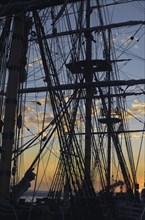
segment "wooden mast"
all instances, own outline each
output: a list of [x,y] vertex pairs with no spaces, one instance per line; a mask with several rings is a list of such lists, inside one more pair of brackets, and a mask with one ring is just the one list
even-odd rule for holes
[[17,95],[19,87],[19,79],[21,67],[22,58],[23,54],[24,34],[24,14],[20,14],[14,17],[14,24],[12,41],[11,48],[8,65],[9,74],[8,81],[6,97],[5,110],[4,127],[2,139],[2,149],[0,165],[0,195],[2,195],[7,198],[11,197],[10,196],[10,186],[11,170],[11,166],[12,152],[14,140],[14,133],[15,125],[16,113]]
[[[86,88],[86,100],[85,107],[86,111],[85,120],[86,120],[85,127],[85,174],[84,179],[85,177],[85,183],[91,181],[91,175],[90,177],[91,169],[91,131],[91,117],[92,101],[93,91],[92,87],[88,87],[90,88]],[[91,50],[92,46],[92,41],[89,33],[86,37],[86,62],[91,60],[92,56]],[[92,83],[93,77],[93,73],[89,65],[87,65],[84,73],[86,82]],[[91,11],[90,6],[90,0],[88,0],[86,4],[87,4],[86,9],[86,27],[89,28],[90,26],[90,15]]]

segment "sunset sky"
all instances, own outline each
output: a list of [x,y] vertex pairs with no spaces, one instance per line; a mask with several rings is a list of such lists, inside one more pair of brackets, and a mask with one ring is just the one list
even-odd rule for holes
[[[132,59],[125,62],[119,62],[118,67],[121,80],[141,79],[145,79],[145,25],[136,25],[138,26],[118,28],[112,32],[112,42],[116,50],[116,57],[119,59]],[[28,141],[32,137],[39,132],[53,120],[53,115],[49,95],[45,99],[46,93],[29,94],[26,100],[24,128],[24,141]],[[47,153],[43,157],[39,164],[35,168],[35,173],[38,169],[39,176],[37,180],[42,182],[40,189],[47,190],[52,179],[53,174],[55,170],[58,159],[59,151],[57,136],[56,131],[46,149]],[[127,4],[120,4],[108,7],[109,20],[105,20],[106,24],[136,20],[141,20],[145,21],[145,1],[140,1]],[[126,117],[129,123],[130,130],[144,129],[145,117],[145,97],[141,95],[139,96],[130,96],[127,98],[126,109]],[[28,65],[29,80],[28,87],[38,87],[45,86],[44,78],[44,74],[42,66],[42,61],[39,52],[38,45],[33,45],[32,41],[31,46],[32,49],[29,53],[30,58]],[[144,183],[145,161],[145,144],[140,131],[135,133],[131,133],[135,164],[137,163],[137,159],[140,151],[140,156],[141,154],[138,170],[138,180],[140,184],[140,188],[142,188]],[[21,176],[31,164],[33,159],[43,144],[40,137],[39,140],[35,142],[35,147],[32,147],[21,160]],[[145,90],[145,86],[139,86],[123,87],[125,92],[139,92]],[[53,54],[56,49],[52,42],[51,46],[52,52]],[[93,16],[97,18],[97,9],[94,9]],[[61,51],[56,51],[56,57],[61,56]],[[99,23],[97,19],[93,20],[95,27]],[[44,109],[46,111],[44,124],[42,125],[44,117]],[[107,4],[116,1],[106,0]],[[96,108],[96,111],[99,111],[99,104]],[[67,56],[68,49],[66,49],[66,58]],[[47,135],[48,129],[43,136]],[[52,31],[48,25],[48,30]],[[141,143],[142,145],[141,152],[140,149]],[[38,182],[36,189],[39,185]],[[95,36],[97,40],[97,34]],[[61,68],[59,70],[61,73]]]

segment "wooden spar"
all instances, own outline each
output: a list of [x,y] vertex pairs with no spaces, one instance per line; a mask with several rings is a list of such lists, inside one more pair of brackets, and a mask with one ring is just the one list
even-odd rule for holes
[[[11,0],[9,3],[5,0],[0,0],[0,16],[3,17],[1,16],[11,15],[21,11],[30,11],[43,9],[55,6],[60,6],[64,4],[66,4],[66,1],[64,0],[40,0],[42,1],[36,0]],[[67,2],[68,3],[72,3],[84,1],[82,0],[67,0]]]
[[[145,132],[145,129],[140,129],[142,130],[129,130],[115,131],[111,131],[111,134],[118,134],[121,135],[119,134],[130,133],[134,133]],[[91,134],[96,135],[108,135],[108,134],[107,130],[106,132],[101,131],[103,132],[91,132]],[[78,132],[80,133],[75,133],[75,135],[85,135],[85,133],[83,132]]]
[[[67,84],[63,84],[54,86],[44,87],[28,88],[19,90],[19,93],[31,93],[40,92],[60,90],[66,90],[81,89],[90,87],[97,88],[98,84],[100,88],[101,87],[106,87],[126,86],[131,86],[145,84],[145,79],[140,79],[138,80],[127,80],[103,81],[88,83],[81,83]],[[127,96],[122,91],[121,95],[119,93],[119,96]],[[112,94],[113,97],[118,96],[118,94]],[[128,94],[130,95],[137,95],[134,93],[135,92]],[[145,91],[144,91],[140,93],[143,94],[145,94]],[[99,98],[101,96],[96,96],[96,98]],[[103,95],[106,97],[107,97],[107,94]],[[3,95],[3,93],[0,94]]]
[[[105,25],[95,26],[94,27],[78,29],[67,31],[55,33],[55,36],[53,33],[51,34],[46,35],[45,37],[49,39],[49,38],[65,36],[76,34],[88,33],[95,32],[95,33],[105,30],[109,30],[111,29],[125,27],[130,26],[141,25],[145,25],[145,21],[141,20],[134,20],[132,21],[122,22],[118,23],[114,23]],[[37,41],[37,37],[36,39],[33,39]]]
[[15,122],[16,112],[17,96],[19,85],[19,79],[21,66],[22,58],[23,52],[22,54],[24,39],[24,15],[20,14],[22,15],[15,16],[14,20],[14,24],[13,35],[10,54],[8,65],[9,73],[7,89],[6,97],[5,110],[4,127],[2,139],[2,148],[0,168],[0,195],[2,195],[7,198],[11,197],[10,196],[10,186],[11,168],[12,152],[14,140],[14,134]]

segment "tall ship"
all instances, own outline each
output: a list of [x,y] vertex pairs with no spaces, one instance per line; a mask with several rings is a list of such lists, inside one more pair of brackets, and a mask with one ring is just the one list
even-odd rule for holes
[[[145,220],[145,214],[145,132],[145,0],[139,0],[15,0],[0,0],[0,144],[0,218],[6,220],[32,220],[43,219],[50,220]],[[42,191],[47,194],[40,197]]]

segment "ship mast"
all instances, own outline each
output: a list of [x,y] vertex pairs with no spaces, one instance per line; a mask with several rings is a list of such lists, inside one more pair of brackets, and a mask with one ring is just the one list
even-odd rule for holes
[[10,196],[10,188],[11,168],[11,164],[12,154],[14,139],[14,135],[15,123],[16,113],[17,95],[19,87],[19,81],[21,66],[23,52],[24,38],[24,14],[20,14],[14,17],[14,24],[12,41],[10,55],[8,65],[9,74],[8,81],[6,97],[5,110],[4,127],[2,139],[2,150],[1,154],[0,173],[0,195],[2,195],[7,198],[11,197]]
[[[86,88],[86,101],[85,105],[86,111],[85,121],[86,119],[85,128],[85,182],[91,180],[91,175],[90,177],[91,170],[90,165],[91,167],[91,115],[92,101],[93,91],[92,87],[88,87],[90,88]],[[92,41],[90,35],[90,33],[89,32],[86,36],[86,62],[90,61],[92,56],[91,49],[92,45]],[[84,72],[86,82],[92,83],[93,77],[93,73],[89,65],[86,65],[86,68]],[[86,28],[90,28],[90,15],[91,11],[90,4],[90,0],[88,0],[86,4]]]
[[[108,142],[107,159],[107,172],[106,176],[107,184],[107,192],[111,191],[110,190],[110,185],[111,167],[111,126],[110,128],[111,122],[111,113],[112,109],[111,102],[111,97],[109,96],[111,92],[111,87],[108,87],[108,104],[106,114],[106,121],[108,136]],[[110,64],[110,32],[112,30],[108,29],[108,40],[109,42],[107,42],[107,38],[103,29],[102,32],[102,36],[104,43],[104,59],[106,59]],[[98,8],[99,17],[101,25],[102,26],[104,26],[103,18],[102,17],[100,5],[99,0],[97,0],[97,4]],[[111,80],[111,71],[107,71],[106,74],[107,81],[110,82]]]

